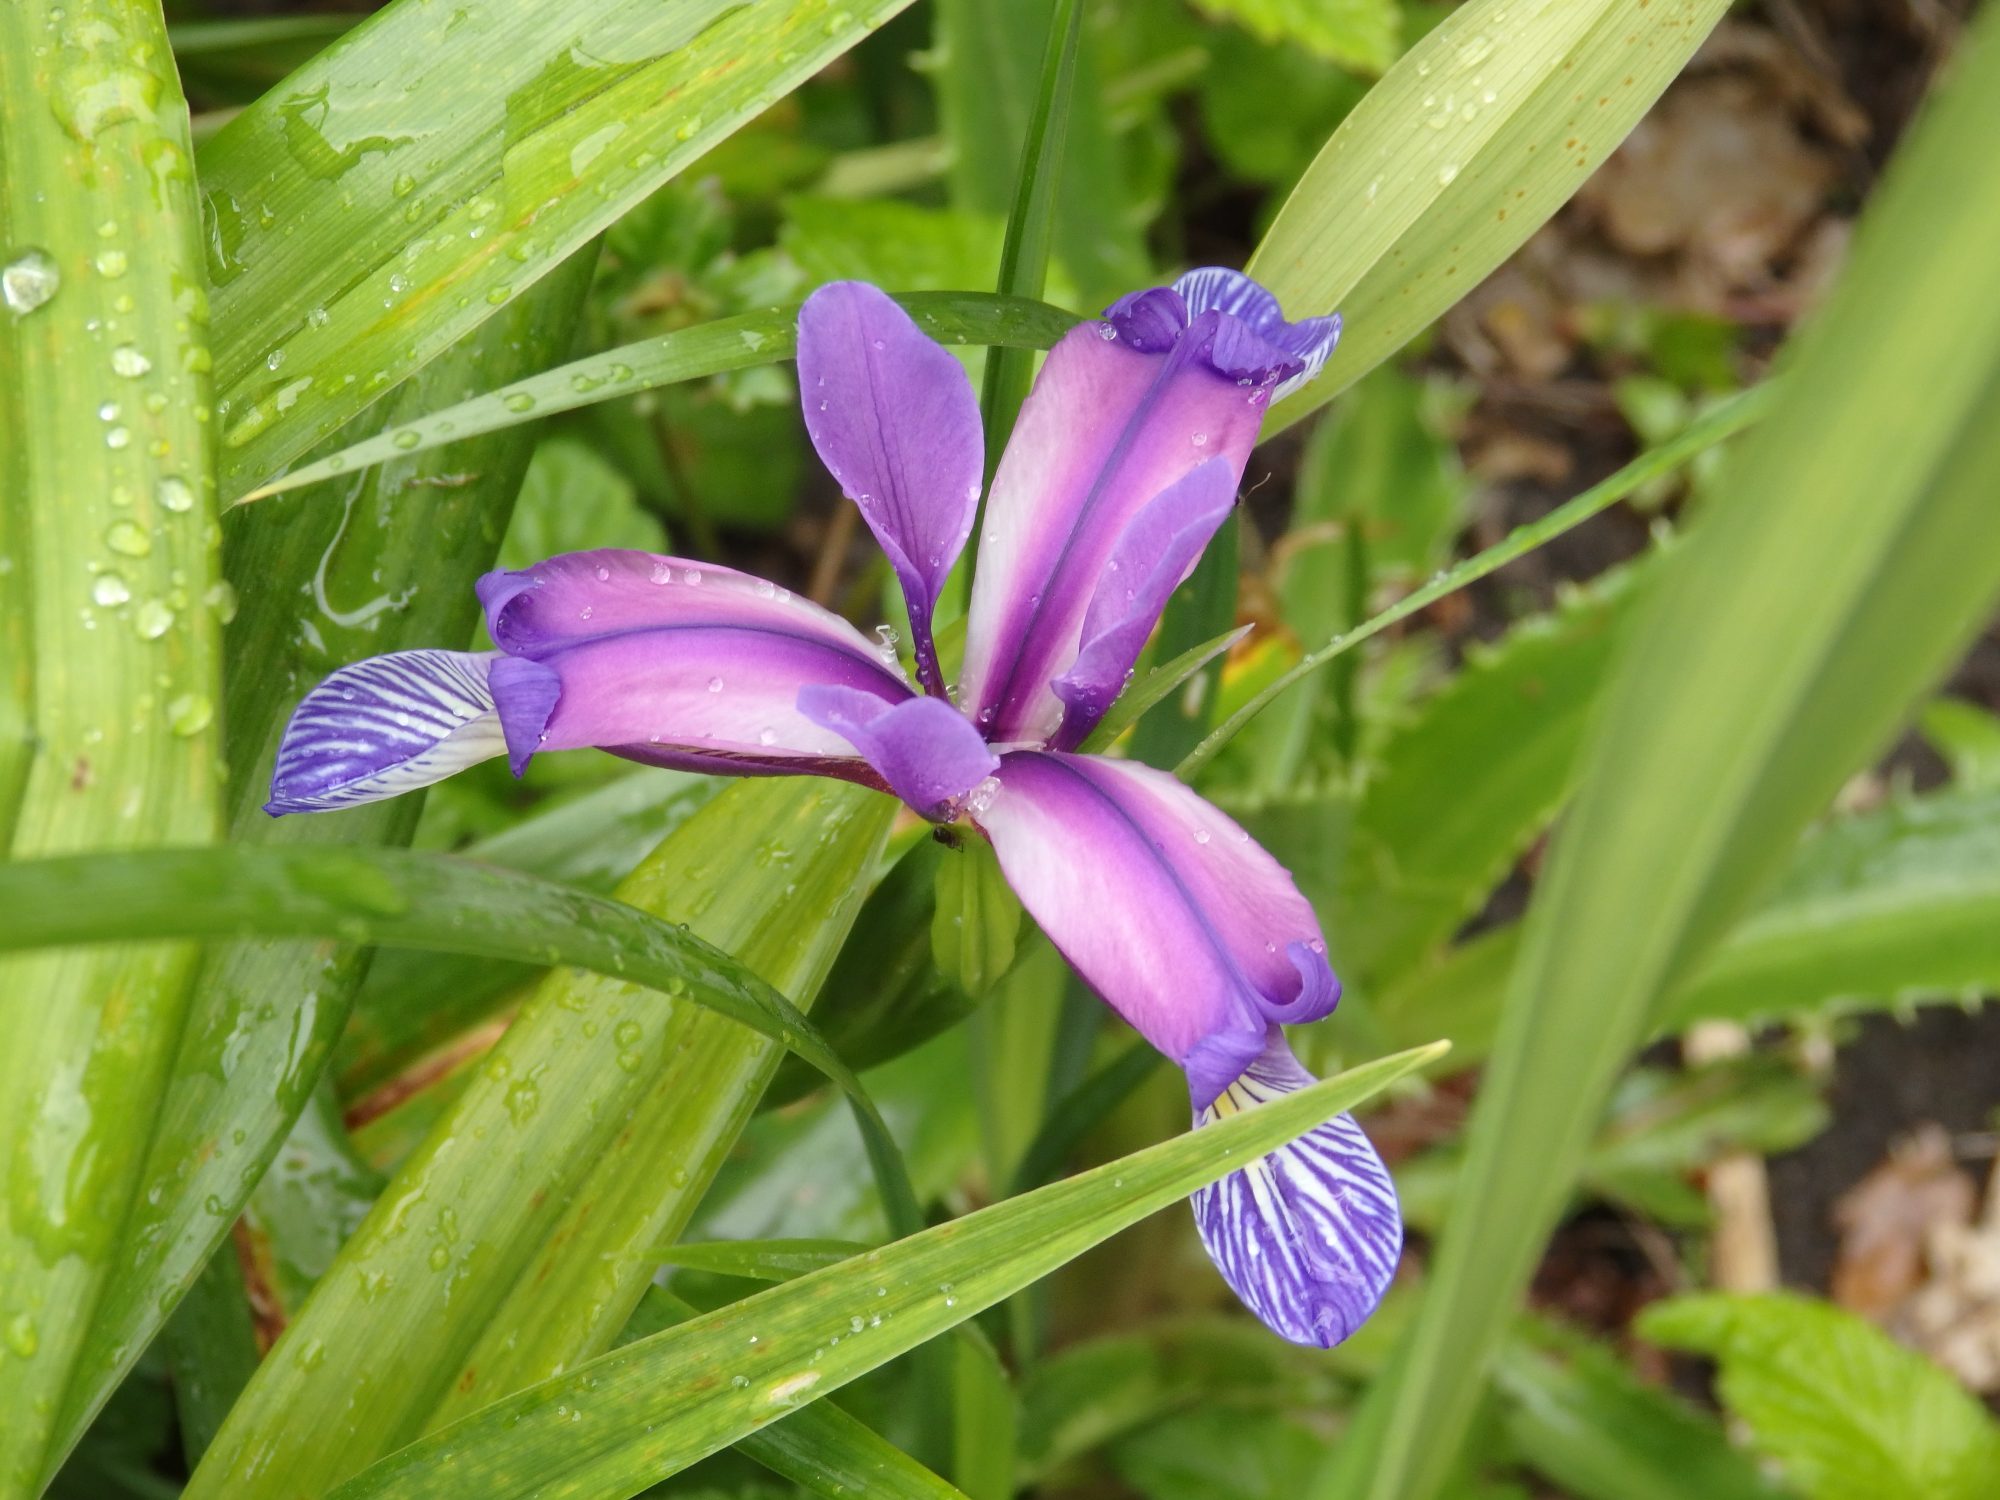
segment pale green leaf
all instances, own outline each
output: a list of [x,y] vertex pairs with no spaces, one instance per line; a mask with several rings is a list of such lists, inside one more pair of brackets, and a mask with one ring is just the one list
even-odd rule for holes
[[1341,311],[1345,335],[1321,378],[1275,408],[1266,428],[1273,431],[1330,400],[1470,291],[1559,208],[1616,147],[1728,9],[1728,0],[1476,0],[1457,9],[1401,59],[1343,122],[1286,201],[1248,266],[1294,316]]

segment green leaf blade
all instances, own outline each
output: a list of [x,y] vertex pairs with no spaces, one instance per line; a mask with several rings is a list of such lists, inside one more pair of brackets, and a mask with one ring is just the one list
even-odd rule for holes
[[460,1495],[469,1487],[494,1497],[625,1496],[964,1321],[1103,1238],[1256,1157],[1443,1054],[1440,1046],[1385,1058],[1213,1126],[788,1283],[603,1358],[484,1410],[385,1459],[335,1491],[336,1500]]

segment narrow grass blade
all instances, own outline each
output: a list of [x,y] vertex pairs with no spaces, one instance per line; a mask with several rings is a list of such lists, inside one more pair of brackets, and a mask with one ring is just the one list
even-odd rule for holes
[[[1004,239],[997,291],[1002,295],[1039,299],[1045,288],[1054,235],[1056,194],[1064,174],[1066,141],[1075,86],[1082,15],[1081,0],[1054,0],[1034,103],[1012,178],[1016,185]],[[1033,378],[1034,354],[1028,350],[1000,348],[988,355],[981,402],[985,438],[986,470],[989,483]],[[982,489],[973,534],[982,532],[986,497]]]
[[1243,641],[1254,627],[1246,625],[1228,631],[1187,650],[1152,669],[1125,690],[1079,748],[1079,753],[1100,753],[1109,748],[1128,729],[1200,671]]
[[[1036,74],[1047,63],[1050,40],[1062,35],[1062,17],[1055,0],[939,0],[934,7],[938,112],[950,147],[945,168],[953,206],[994,217],[1010,212],[1018,198],[1024,151],[1040,99]],[[1052,185],[1055,196],[1051,229],[1054,255],[1094,305],[1138,287],[1150,269],[1142,233],[1127,196],[1127,175],[1108,115],[1087,32],[1077,46],[1074,90],[1090,105],[1070,116]]]
[[417,1500],[476,1492],[492,1499],[628,1496],[968,1319],[1102,1240],[1270,1150],[1442,1055],[1439,1045],[1379,1060],[1228,1120],[790,1282],[589,1363],[473,1415],[384,1459],[333,1492],[337,1500]]
[[[23,0],[0,9],[0,513],[0,701],[0,817],[14,860],[216,839],[221,827],[221,648],[207,344],[189,118],[157,5],[141,0]],[[83,1378],[85,1342],[116,1253],[184,1021],[198,950],[183,943],[27,955],[0,965],[0,1125],[10,1164],[0,1219],[0,1495],[38,1494],[60,1459],[59,1418],[69,1388]]]
[[1266,431],[1275,431],[1326,403],[1464,296],[1557,210],[1614,150],[1728,9],[1727,0],[1476,0],[1455,10],[1396,64],[1341,124],[1280,210],[1248,266],[1295,316],[1341,311],[1345,335],[1320,379],[1273,409]]
[[[226,568],[243,582],[242,604],[227,632],[226,749],[234,773],[225,799],[234,840],[301,850],[372,842],[407,843],[422,801],[414,796],[344,813],[337,818],[270,819],[260,808],[279,737],[298,697],[330,668],[380,650],[467,640],[477,611],[472,581],[492,560],[529,456],[528,432],[521,430],[480,441],[458,456],[470,473],[431,456],[389,465],[347,482],[342,494],[298,514],[240,515],[224,523]],[[121,1249],[88,1343],[90,1357],[63,1413],[66,1440],[79,1433],[219,1242],[320,1078],[369,958],[366,950],[320,941],[259,940],[211,948],[202,959],[183,1040],[162,1101],[139,1195],[121,1235]],[[390,406],[448,399],[474,381],[564,350],[596,257],[586,253],[553,275],[396,394]]]
[[1623,642],[1587,748],[1579,791],[1535,896],[1496,1044],[1468,1130],[1466,1169],[1416,1321],[1394,1375],[1377,1388],[1320,1494],[1422,1500],[1434,1495],[1470,1423],[1490,1358],[1584,1156],[1613,1081],[1657,1017],[1663,996],[1692,973],[1850,773],[1876,753],[1985,617],[2000,585],[2000,286],[1991,275],[1991,246],[2000,239],[2000,179],[1982,168],[2000,126],[2000,14],[1985,14],[1874,197],[1835,297],[1795,347],[1786,386],[1769,419],[1723,472],[1719,492],[1654,582]]
[[[839,1500],[858,1495],[895,1500],[965,1500],[961,1492],[831,1402],[815,1402],[743,1438],[736,1446],[737,1451],[816,1494]],[[658,1286],[650,1288],[619,1340],[622,1346],[701,1316],[697,1308]]]
[[1318,650],[1310,653],[1252,697],[1188,753],[1176,770],[1185,779],[1193,776],[1252,719],[1291,686],[1355,646],[1569,530],[1758,420],[1771,408],[1777,393],[1777,382],[1766,382],[1722,403],[1670,441],[1646,453],[1536,521],[1515,529],[1504,540],[1444,572],[1356,629],[1339,635]]
[[[238,497],[232,504],[241,505],[337,476],[552,415],[664,385],[790,359],[796,351],[796,305],[713,321],[573,361],[449,406],[394,422],[380,435],[319,458]],[[897,298],[929,336],[941,342],[1045,349],[1078,321],[1073,315],[1031,300],[977,293],[904,293]]]

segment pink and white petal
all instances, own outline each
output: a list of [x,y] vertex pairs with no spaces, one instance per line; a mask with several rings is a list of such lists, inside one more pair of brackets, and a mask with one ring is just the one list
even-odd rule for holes
[[[1394,1184],[1384,1164],[1352,1116],[1343,1114],[1193,1195],[1193,1210],[1203,1245],[1231,1288],[1269,1328],[1297,1344],[1329,1348],[1349,1337],[1377,1307],[1394,1279],[1404,1231]],[[1313,1083],[1274,1027],[1267,1048],[1208,1107],[1196,1110],[1197,1128]]]
[[703,769],[852,775],[860,761],[847,741],[800,710],[800,690],[821,684],[842,687],[888,707],[911,699],[911,688],[870,653],[831,644],[818,636],[735,625],[684,624],[637,630],[576,642],[535,659],[516,658],[494,682],[516,769],[535,751],[596,747],[651,763]]
[[1271,1024],[1315,1019],[1331,1009],[1338,996],[1316,920],[1284,870],[1232,821],[1165,773],[1127,762],[1051,752],[1016,752],[1003,756],[994,791],[973,801],[974,816],[992,843],[1007,879],[1034,918],[1087,982],[1153,1045],[1186,1070],[1197,1107],[1207,1106],[1262,1050]]
[[510,656],[538,658],[581,644],[623,634],[687,627],[739,627],[817,641],[896,675],[897,669],[883,661],[878,645],[839,616],[764,579],[708,563],[626,549],[602,549],[557,555],[523,570],[488,572],[476,585],[495,644]]
[[1046,741],[1058,729],[1065,706],[1048,685],[1075,661],[1090,600],[1121,535],[1151,501],[1201,464],[1220,458],[1233,489],[1256,437],[1269,391],[1219,375],[1203,357],[1204,333],[1193,330],[1165,352],[1148,352],[1111,320],[1073,329],[1051,351],[1024,406],[992,486],[969,615],[962,699],[988,738],[998,742]]

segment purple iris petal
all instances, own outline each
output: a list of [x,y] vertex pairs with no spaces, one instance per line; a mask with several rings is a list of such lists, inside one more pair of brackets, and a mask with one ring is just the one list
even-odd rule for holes
[[492,687],[517,773],[535,751],[595,746],[644,763],[745,774],[805,771],[873,781],[844,739],[798,711],[799,689],[824,684],[846,687],[885,705],[907,701],[912,690],[876,645],[843,619],[770,583],[729,569],[641,552],[608,550],[561,555],[517,573],[489,573],[478,585],[492,634],[510,659],[494,668]]
[[339,669],[311,690],[294,711],[279,747],[266,811],[271,814],[330,810],[382,799],[433,783],[504,750],[506,744],[487,679],[494,655],[435,650],[413,650],[371,658]]
[[1196,1106],[1204,1109],[1263,1051],[1270,1026],[1324,1016],[1338,997],[1316,920],[1285,871],[1236,824],[1168,774],[1129,762],[1048,752],[1015,752],[1002,757],[996,792],[973,800],[974,815],[991,840],[1007,879],[1028,910],[1087,982],[1152,1044],[1187,1071]]
[[[1353,1117],[1343,1114],[1194,1195],[1194,1216],[1206,1250],[1234,1291],[1266,1325],[1292,1342],[1329,1348],[1349,1336],[1376,1309],[1393,1279],[1402,1246],[1402,1223],[1392,1179]],[[1196,1111],[1197,1128],[1313,1083],[1274,1027],[1265,1050],[1211,1104]]]
[[998,768],[999,761],[964,715],[942,698],[911,698],[890,707],[870,694],[843,687],[809,686],[799,692],[799,708],[808,718],[841,736],[863,756],[896,795],[922,816],[950,819],[964,796]]
[[1065,706],[1048,685],[1075,662],[1086,612],[1118,540],[1144,507],[1199,465],[1220,457],[1234,486],[1254,441],[1263,410],[1246,392],[1179,350],[1163,355],[1140,352],[1100,323],[1074,330],[1057,344],[1039,374],[996,475],[983,534],[968,627],[963,700],[989,738],[999,742],[1042,742],[1055,733]]
[[863,282],[835,282],[809,296],[799,315],[798,372],[806,427],[821,459],[849,498],[854,500],[895,569],[908,606],[920,676],[932,694],[944,694],[929,624],[939,591],[965,543],[975,514],[984,464],[984,443],[977,402],[963,368],[951,354],[927,337],[890,297]]
[[695,623],[710,626],[738,626],[815,639],[878,664],[878,648],[843,618],[766,580],[710,563],[626,549],[602,549],[555,555],[524,570],[486,573],[475,585],[494,641],[506,654],[538,659],[587,641]]
[[1235,477],[1228,464],[1220,459],[1203,462],[1154,500],[1128,526],[1115,547],[1083,618],[1080,652],[1069,670],[1050,687],[1068,707],[1052,745],[1059,749],[1071,749],[1089,733],[1123,689],[1138,655],[1173,590],[1189,575],[1213,534],[1235,504]]
[[1200,464],[1220,458],[1236,484],[1271,398],[1317,370],[1337,334],[1337,320],[1286,323],[1270,295],[1236,272],[1207,271],[1119,300],[1100,323],[1073,330],[1051,352],[1024,407],[993,484],[969,620],[963,696],[978,725],[996,742],[1048,742],[1064,718],[1064,704],[1049,684],[1075,664],[1090,603],[1119,540],[1146,506]]

